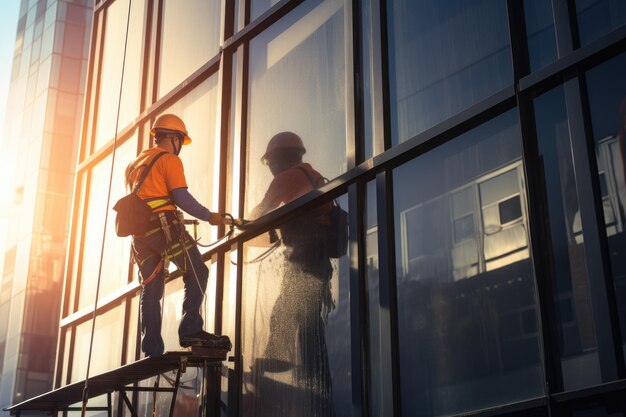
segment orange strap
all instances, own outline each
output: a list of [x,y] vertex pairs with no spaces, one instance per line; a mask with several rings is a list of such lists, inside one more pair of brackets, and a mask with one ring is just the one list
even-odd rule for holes
[[161,270],[162,270],[164,261],[162,257],[159,262],[150,276],[146,279],[142,281],[142,286],[145,286],[151,282],[158,274]]

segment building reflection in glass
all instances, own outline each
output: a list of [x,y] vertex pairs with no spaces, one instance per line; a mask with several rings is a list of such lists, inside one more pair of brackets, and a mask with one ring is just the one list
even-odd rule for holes
[[626,54],[622,54],[587,72],[586,76],[589,95],[589,106],[598,170],[600,191],[611,262],[611,268],[617,301],[622,342],[626,347],[626,267],[624,260],[626,249],[626,236],[624,224],[626,220],[626,96],[626,80],[623,75],[623,70],[626,65]]
[[538,332],[534,277],[528,243],[528,221],[519,132],[514,111],[510,111],[427,154],[397,168],[393,172],[396,231],[398,312],[400,350],[401,396],[403,415],[419,416],[444,415],[462,412],[541,395],[543,388]]

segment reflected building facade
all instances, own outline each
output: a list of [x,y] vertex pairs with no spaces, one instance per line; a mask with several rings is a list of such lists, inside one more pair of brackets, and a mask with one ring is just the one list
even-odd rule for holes
[[[139,283],[128,239],[118,238],[104,208],[125,194],[123,171],[139,152],[153,145],[149,133],[152,122],[163,112],[180,115],[194,140],[181,154],[190,192],[211,210],[248,218],[263,199],[274,176],[261,161],[271,136],[287,130],[299,134],[307,150],[302,157],[329,181],[259,217],[249,229],[201,252],[211,272],[203,312],[207,331],[229,335],[234,344],[231,358],[224,364],[213,400],[205,403],[202,372],[192,373],[176,407],[208,416],[448,416],[472,414],[490,416],[625,416],[626,272],[623,265],[626,212],[626,76],[626,9],[617,1],[387,0],[283,0],[189,1],[103,0],[96,2],[67,261],[55,381],[57,387],[84,379],[93,313],[97,303],[91,375],[139,360]],[[284,235],[293,224],[305,225],[332,203],[348,212],[348,253],[329,259],[329,274],[316,274]],[[163,302],[163,333],[166,351],[179,350],[177,329],[184,293],[179,271],[172,267]],[[224,236],[228,230],[201,224],[194,231],[203,245]],[[142,415],[152,412],[153,397],[145,393],[134,396]],[[156,409],[167,413],[170,399],[159,394]],[[102,269],[98,255],[105,230]]]
[[14,197],[15,207],[8,217],[4,268],[2,272],[0,296],[0,408],[47,391],[53,387],[55,355],[56,351],[73,186],[87,67],[87,57],[93,10],[93,1],[21,0],[4,133],[2,141],[4,169],[2,186]]

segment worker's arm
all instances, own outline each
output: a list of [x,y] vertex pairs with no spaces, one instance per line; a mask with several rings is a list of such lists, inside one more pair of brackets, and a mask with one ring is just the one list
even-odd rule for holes
[[219,214],[210,212],[208,208],[199,203],[189,192],[187,188],[177,188],[170,191],[170,193],[176,205],[188,214],[203,221],[207,221],[213,225],[217,225],[222,223],[222,216]]

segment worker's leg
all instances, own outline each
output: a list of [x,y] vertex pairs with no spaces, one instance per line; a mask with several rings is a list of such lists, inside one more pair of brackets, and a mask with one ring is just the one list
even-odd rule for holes
[[164,350],[164,343],[161,334],[161,310],[160,301],[163,297],[164,285],[164,280],[161,272],[157,278],[153,280],[148,284],[142,287],[141,294],[141,311],[142,333],[142,351],[148,356],[154,356],[161,355]]
[[161,308],[160,301],[163,296],[164,289],[163,266],[163,258],[161,254],[153,248],[152,242],[148,239],[142,237],[134,239],[133,246],[142,284],[140,303],[141,311],[142,347],[142,351],[148,356],[154,356],[162,354],[164,350],[164,344],[161,334]]
[[203,330],[203,320],[200,314],[200,308],[201,308],[208,281],[208,268],[205,264],[195,243],[191,237],[186,231],[181,231],[180,238],[178,244],[173,245],[171,249],[172,255],[172,260],[182,272],[185,294],[182,308],[183,310],[183,316],[179,328],[179,336],[184,336],[194,334]]

